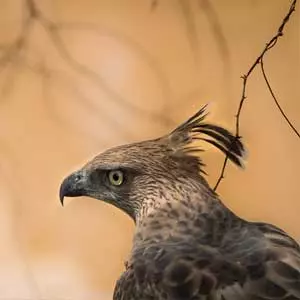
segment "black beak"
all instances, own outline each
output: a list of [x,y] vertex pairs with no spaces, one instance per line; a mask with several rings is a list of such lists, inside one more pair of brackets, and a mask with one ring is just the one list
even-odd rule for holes
[[64,202],[64,198],[65,196],[70,197],[84,196],[85,195],[84,191],[85,191],[84,187],[85,181],[85,179],[81,171],[78,171],[65,178],[60,187],[59,195],[61,203],[63,207]]

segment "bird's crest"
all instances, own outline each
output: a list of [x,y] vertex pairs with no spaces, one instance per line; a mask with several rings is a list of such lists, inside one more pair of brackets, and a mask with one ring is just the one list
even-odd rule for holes
[[241,167],[242,165],[242,160],[245,150],[243,145],[239,138],[234,135],[224,128],[216,125],[204,122],[206,116],[207,116],[206,110],[207,104],[199,110],[199,111],[169,134],[169,138],[171,146],[175,153],[183,153],[191,155],[192,154],[203,150],[197,146],[192,146],[191,144],[196,141],[204,141],[214,146],[226,155],[232,162]]

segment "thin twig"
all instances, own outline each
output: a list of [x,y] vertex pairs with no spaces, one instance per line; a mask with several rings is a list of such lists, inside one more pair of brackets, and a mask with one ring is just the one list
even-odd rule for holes
[[264,66],[263,59],[264,58],[261,58],[260,65],[261,65],[261,69],[265,82],[272,97],[277,107],[287,123],[296,135],[300,138],[300,134],[299,133],[295,127],[291,122],[282,108],[278,101],[276,96],[275,95],[274,91],[273,91],[268,78],[267,77]]
[[[236,128],[235,135],[237,139],[241,139],[240,132],[240,119],[242,111],[243,106],[246,99],[246,92],[247,88],[248,80],[253,71],[261,62],[266,53],[276,45],[279,38],[283,35],[283,31],[290,18],[290,17],[295,10],[297,0],[293,0],[289,8],[289,10],[278,29],[276,34],[272,37],[266,45],[261,53],[256,59],[246,74],[242,76],[243,82],[242,93],[241,97],[237,111],[236,118]],[[228,156],[226,156],[218,179],[214,188],[215,192],[224,177],[225,172],[228,161]]]

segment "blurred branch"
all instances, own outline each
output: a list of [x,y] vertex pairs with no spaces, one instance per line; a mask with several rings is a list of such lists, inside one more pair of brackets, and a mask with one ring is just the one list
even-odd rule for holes
[[2,55],[0,58],[0,74],[7,65],[15,60],[20,55],[21,51],[25,49],[28,38],[32,24],[32,23],[34,19],[33,15],[29,15],[28,17],[24,18],[22,24],[21,28],[22,28],[20,33],[12,44],[8,45],[2,45],[1,49],[2,51]]
[[[81,91],[79,85],[72,84],[72,79],[65,74],[61,73],[57,70],[46,68],[43,65],[39,66],[33,66],[32,69],[35,72],[40,74],[42,78],[43,97],[48,100],[50,96],[50,92],[49,90],[51,86],[51,81],[55,80],[56,86],[58,88],[65,89],[72,94],[72,100],[84,101],[85,107],[88,111],[91,116],[95,114],[95,111],[97,111],[97,118],[103,119],[114,128],[118,128],[119,132],[125,137],[130,138],[130,134],[126,126],[122,126],[119,122],[117,118],[111,118],[101,111],[97,105]],[[65,118],[57,118],[63,122],[65,126],[69,126]],[[92,136],[93,140],[100,138],[98,137]],[[51,105],[47,109],[51,111]],[[101,138],[102,144],[104,140]],[[47,104],[51,101],[46,101]],[[88,133],[84,132],[85,136]],[[98,111],[100,114],[99,116]]]
[[14,63],[8,68],[7,73],[3,80],[2,88],[0,93],[1,93],[2,98],[7,97],[10,93],[13,90],[17,72],[16,71],[20,66],[22,62],[22,57],[20,54],[18,57],[14,58]]
[[[228,81],[230,78],[231,69],[230,58],[230,54],[228,45],[227,40],[223,31],[221,23],[217,13],[212,4],[210,0],[199,0],[197,3],[204,13],[207,18],[209,24],[211,28],[212,33],[215,39],[217,46],[219,52],[224,66],[223,70],[224,76],[226,83],[226,87],[229,87]],[[189,44],[194,56],[195,63],[198,64],[199,51],[200,49],[199,44],[199,40],[197,32],[197,26],[195,18],[193,15],[193,11],[192,4],[195,3],[188,0],[177,0],[180,7],[181,12],[183,15],[186,29],[186,33]],[[152,1],[151,2],[151,10],[156,9],[159,3],[159,0]]]
[[231,63],[230,53],[228,43],[225,35],[218,15],[215,9],[211,0],[199,0],[199,5],[201,9],[202,9],[206,16],[216,43],[218,51],[220,55],[223,65],[223,76],[226,90],[229,91],[230,89],[230,81],[232,72]]
[[214,35],[223,61],[225,63],[230,61],[230,57],[228,44],[224,33],[218,16],[210,0],[199,0],[199,4],[206,14]]
[[79,22],[65,23],[59,22],[61,23],[57,23],[58,28],[65,30],[87,31],[92,32],[99,36],[107,35],[114,38],[119,42],[125,45],[142,58],[143,60],[156,76],[164,97],[165,101],[171,101],[173,98],[173,96],[169,80],[160,65],[152,55],[147,51],[138,43],[133,39],[125,34],[111,28],[107,28],[102,25],[100,26],[94,24],[83,22]]
[[191,6],[191,4],[189,0],[178,0],[182,13],[184,17],[186,29],[187,37],[191,48],[193,52],[196,65],[198,64],[198,63],[199,41],[197,33],[197,29],[195,20]]
[[164,115],[159,114],[152,112],[146,110],[133,104],[121,95],[115,91],[106,83],[104,78],[99,74],[85,65],[79,62],[71,55],[63,41],[59,33],[59,29],[63,28],[61,24],[57,26],[53,26],[47,22],[43,22],[45,27],[49,34],[58,52],[65,62],[75,71],[83,75],[84,75],[97,85],[94,85],[103,91],[114,101],[126,109],[130,109],[132,111],[136,113],[165,123],[165,125],[169,125],[173,123]]
[[[131,102],[115,90],[106,82],[105,78],[91,68],[75,59],[68,49],[60,32],[65,29],[89,30],[100,34],[96,24],[86,23],[56,23],[48,19],[38,7],[38,3],[33,0],[24,0],[24,4],[23,23],[21,32],[14,43],[8,46],[4,45],[1,47],[2,55],[0,58],[0,71],[11,62],[15,62],[17,57],[19,57],[22,50],[24,50],[30,34],[30,30],[34,21],[39,23],[46,31],[59,55],[65,62],[69,68],[79,74],[84,76],[100,90],[106,93],[111,101],[113,101],[121,107],[142,116],[159,122],[166,126],[172,125],[173,123],[164,112],[160,113],[149,111]],[[163,95],[164,101],[169,102],[173,98],[169,82],[163,71],[152,57],[140,46],[135,42],[131,40],[127,37],[123,36],[122,41],[125,44],[135,49],[142,57],[153,71],[158,79]],[[118,34],[118,39],[122,34]]]
[[[261,69],[263,73],[264,78],[270,92],[277,105],[278,102],[273,92],[265,74],[263,66],[263,59],[267,52],[274,47],[277,43],[279,38],[283,36],[283,32],[285,28],[285,26],[288,22],[292,14],[295,10],[297,0],[293,0],[289,8],[288,12],[284,18],[275,35],[269,40],[264,48],[260,54],[251,66],[246,74],[242,76],[243,83],[242,92],[241,98],[238,107],[236,117],[236,139],[241,139],[240,132],[240,123],[241,115],[244,103],[246,99],[246,95],[248,80],[251,75],[258,65],[261,64]],[[222,167],[220,175],[214,188],[215,191],[224,177],[225,172],[228,161],[228,156],[226,156]],[[284,113],[279,105],[277,106],[284,117],[293,130],[295,131],[295,129]],[[296,129],[296,133],[299,138],[299,134]]]
[[[0,75],[11,66],[10,73],[4,77],[2,88],[2,96],[5,96],[12,87],[13,78],[18,74],[14,68],[17,66],[24,66],[39,74],[43,80],[42,85],[42,90],[46,98],[49,91],[46,86],[53,78],[51,69],[45,65],[37,66],[36,64],[29,66],[27,55],[30,44],[30,38],[33,33],[34,26],[38,25],[42,26],[52,42],[56,51],[70,69],[86,77],[99,89],[107,94],[110,100],[115,102],[123,108],[144,117],[150,118],[169,126],[172,122],[169,120],[168,115],[148,111],[134,104],[110,87],[103,77],[91,68],[80,61],[76,60],[68,48],[61,34],[61,30],[68,28],[89,30],[99,33],[99,29],[96,24],[87,23],[79,28],[78,24],[72,23],[59,24],[49,20],[39,8],[40,1],[28,0],[23,0],[21,29],[15,39],[10,43],[0,45]],[[17,250],[24,265],[24,272],[28,281],[28,284],[33,292],[32,299],[41,299],[40,291],[32,272],[20,233],[19,212],[21,205],[19,197],[13,197],[12,207],[14,211],[13,229],[15,237]],[[164,101],[169,101],[173,98],[169,82],[163,71],[154,58],[135,42],[124,35],[114,33],[123,43],[135,50],[146,62],[156,76],[162,90]],[[115,127],[118,126],[120,133],[129,136],[125,126],[119,124],[117,118],[112,118],[101,109],[80,91],[77,85],[72,86],[71,83],[67,84],[75,97],[73,99],[82,101],[91,113],[96,111],[101,113],[108,123]],[[19,189],[12,185],[11,179],[7,184],[13,192]],[[55,78],[56,84],[60,78]],[[19,170],[16,166],[13,170]]]
[[157,8],[158,4],[158,0],[151,0],[150,3],[150,7],[151,11],[153,11]]

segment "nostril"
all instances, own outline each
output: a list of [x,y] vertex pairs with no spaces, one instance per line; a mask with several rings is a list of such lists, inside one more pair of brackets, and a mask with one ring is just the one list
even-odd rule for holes
[[80,174],[76,174],[74,178],[74,181],[75,183],[81,180],[79,179],[82,179],[82,175]]

